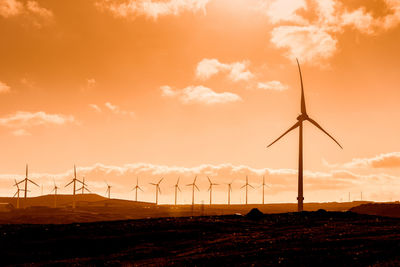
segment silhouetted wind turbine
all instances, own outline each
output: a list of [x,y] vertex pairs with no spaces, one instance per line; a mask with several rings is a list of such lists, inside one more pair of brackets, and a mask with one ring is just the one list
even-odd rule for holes
[[76,176],[76,167],[74,164],[74,176],[71,182],[70,182],[64,187],[68,187],[71,184],[73,184],[73,201],[72,208],[75,209],[76,207],[75,199],[76,191],[76,182],[81,182],[79,183],[83,184],[83,182],[77,179]]
[[56,209],[57,205],[57,201],[56,203],[57,195],[57,190],[60,189],[56,184],[54,179],[53,178],[54,184],[53,190],[49,193],[52,193],[54,190],[54,206]]
[[265,190],[266,185],[267,187],[271,187],[265,183],[265,176],[263,176],[263,181],[262,185],[261,185],[263,189],[262,192],[262,204],[266,204],[264,203],[265,193],[264,194]]
[[150,184],[155,186],[156,188],[156,205],[158,205],[158,193],[160,193],[161,195],[160,184],[162,182],[163,178],[161,178],[158,183],[150,183]]
[[309,121],[315,126],[327,135],[337,144],[342,148],[338,141],[337,141],[327,132],[315,121],[309,117],[306,111],[306,107],[304,94],[304,90],[301,70],[300,65],[297,59],[296,59],[298,67],[300,77],[301,87],[301,114],[297,118],[298,121],[278,138],[267,146],[269,147],[279,140],[285,135],[291,131],[299,127],[299,151],[298,174],[298,210],[299,212],[303,211],[303,203],[304,199],[303,194],[303,121]]
[[110,186],[105,180],[106,186],[107,184],[106,197],[108,193],[108,197],[110,200],[111,190],[112,186]]
[[37,187],[41,187],[38,184],[28,178],[28,164],[26,164],[26,175],[25,179],[22,180],[17,184],[24,183],[24,198],[26,201],[28,189],[27,188],[28,182],[29,182],[37,186]]
[[177,205],[177,193],[178,191],[181,192],[181,189],[179,187],[179,183],[180,177],[178,177],[177,183],[174,185],[175,189],[175,205]]
[[207,176],[207,177],[209,181],[209,185],[210,183],[208,190],[210,193],[210,206],[212,203],[212,190],[213,186],[219,185],[220,184],[212,183],[211,179]]
[[232,186],[233,180],[232,182],[227,184],[228,186],[228,205],[230,205],[230,194],[232,191]]
[[24,191],[24,189],[19,188],[19,186],[16,180],[17,179],[14,179],[15,183],[14,186],[18,187],[17,188],[17,190],[13,197],[13,198],[17,196],[17,209],[21,208],[20,207],[20,191]]
[[83,195],[85,190],[90,193],[92,192],[88,189],[86,182],[85,184],[85,177],[83,177],[82,185],[81,188],[77,189],[77,191],[81,191],[82,196]]
[[143,191],[138,184],[138,176],[137,179],[137,184],[136,185],[131,191],[135,190],[135,200],[137,203],[138,190],[141,190],[143,193]]
[[248,202],[248,186],[252,187],[254,190],[254,187],[248,183],[248,176],[246,176],[246,184],[241,187],[242,188],[244,188],[245,186],[246,190],[246,201],[245,203],[247,206]]
[[197,177],[196,175],[192,184],[188,184],[185,186],[192,186],[192,207],[194,204],[194,194],[195,188],[199,191],[200,191],[196,184],[196,181]]

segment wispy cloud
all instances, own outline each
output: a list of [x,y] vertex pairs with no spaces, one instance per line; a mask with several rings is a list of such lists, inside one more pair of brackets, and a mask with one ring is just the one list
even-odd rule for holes
[[10,92],[10,88],[11,90],[10,86],[9,86],[6,84],[0,81],[0,93],[6,93]]
[[217,59],[209,59],[205,58],[198,63],[196,69],[196,77],[203,80],[206,80],[217,74],[221,72],[226,73],[231,80],[235,82],[242,81],[242,80],[246,81],[254,77],[253,72],[252,74],[248,68],[249,62],[245,61],[241,62],[226,63],[222,63]]
[[365,34],[376,34],[382,31],[398,26],[400,23],[400,2],[396,0],[382,0],[386,5],[388,10],[387,14],[380,17],[376,17],[362,6],[356,9],[348,9],[345,4],[337,0],[315,0],[309,1],[297,0],[293,1],[283,0],[274,0],[272,1],[260,0],[260,10],[268,16],[274,27],[271,33],[270,41],[278,48],[282,48],[287,50],[285,55],[290,58],[298,57],[302,60],[314,64],[320,64],[333,56],[337,51],[338,36],[343,33],[346,29],[353,29]]
[[52,125],[63,125],[67,123],[71,123],[75,122],[74,116],[69,116],[58,114],[48,114],[42,111],[36,112],[35,113],[22,111],[15,112],[17,113],[7,115],[3,117],[0,117],[0,126],[10,128],[14,128],[13,134],[17,136],[29,135],[26,129],[37,126]]
[[110,102],[106,102],[105,105],[105,107],[111,111],[113,113],[117,115],[127,115],[131,117],[135,117],[135,113],[131,111],[129,111],[121,110],[119,106],[111,104]]
[[32,24],[38,28],[40,28],[44,25],[49,23],[53,21],[54,16],[52,11],[41,6],[39,4],[37,1],[31,0],[24,2],[17,0],[0,0],[0,16],[7,18],[20,16],[28,19]]
[[173,15],[176,16],[184,12],[190,11],[193,12],[203,11],[205,14],[205,10],[207,3],[208,5],[209,0],[172,0],[164,1],[142,0],[127,0],[122,2],[113,0],[104,0],[96,2],[96,6],[101,10],[106,10],[110,12],[117,17],[130,18],[134,18],[138,16],[143,16],[157,20],[161,16]]
[[101,113],[102,111],[100,107],[98,105],[94,104],[89,104],[89,107],[95,111]]
[[283,84],[279,81],[271,81],[267,82],[258,82],[257,84],[257,88],[265,90],[271,90],[280,91],[287,90],[288,88],[288,86]]
[[341,164],[331,164],[325,161],[324,162],[325,165],[332,168],[344,168],[348,169],[365,168],[400,168],[400,152],[390,152],[392,153],[387,153],[378,155],[374,157],[368,158],[356,158],[349,162]]
[[169,86],[163,86],[160,88],[163,96],[170,97],[177,97],[182,103],[187,104],[197,103],[206,104],[221,104],[235,102],[242,100],[240,96],[234,93],[226,92],[218,93],[207,87],[200,85],[196,86],[189,86],[183,89],[179,90],[174,90]]

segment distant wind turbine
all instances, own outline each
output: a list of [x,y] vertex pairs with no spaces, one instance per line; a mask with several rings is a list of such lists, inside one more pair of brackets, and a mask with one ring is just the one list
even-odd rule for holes
[[158,196],[159,192],[161,195],[160,183],[162,182],[163,178],[161,178],[158,183],[150,183],[150,184],[155,186],[156,188],[156,200],[155,204],[158,205]]
[[49,193],[55,192],[54,193],[54,206],[56,209],[57,205],[57,190],[60,189],[56,184],[54,179],[53,178],[54,184],[53,190]]
[[181,192],[181,189],[179,187],[179,183],[180,177],[178,177],[177,183],[174,185],[175,189],[175,205],[177,205],[177,195],[178,191]]
[[278,138],[267,146],[269,147],[279,140],[285,135],[291,131],[299,127],[299,151],[298,174],[298,210],[299,212],[303,211],[303,203],[304,199],[303,194],[303,121],[309,121],[315,126],[327,135],[341,148],[343,147],[327,132],[315,121],[309,117],[306,111],[306,106],[305,102],[303,82],[302,77],[300,65],[298,60],[296,59],[300,76],[301,88],[301,114],[297,118],[298,121]]
[[135,189],[135,200],[137,203],[138,190],[141,190],[143,193],[143,191],[140,187],[138,183],[138,178],[137,176],[137,181],[136,186],[130,191],[134,191]]
[[28,182],[29,182],[37,186],[37,187],[41,187],[38,184],[28,178],[28,164],[26,164],[26,175],[25,179],[24,179],[17,183],[17,184],[24,183],[24,200],[26,201],[28,189],[27,188]]
[[248,183],[248,176],[246,176],[246,184],[241,187],[241,189],[245,187],[246,189],[246,200],[245,204],[247,205],[248,203],[248,186],[249,186],[254,189],[254,187]]
[[106,197],[108,195],[109,200],[111,195],[111,190],[112,186],[110,186],[105,180],[106,186],[107,184]]
[[85,182],[85,177],[83,177],[82,185],[81,188],[77,189],[77,191],[81,191],[82,196],[83,195],[85,191],[85,189],[88,193],[92,193],[91,192],[88,188],[86,183]]
[[75,197],[76,193],[76,182],[78,182],[82,184],[83,184],[83,182],[77,179],[76,172],[76,167],[74,164],[74,175],[73,179],[64,187],[68,187],[71,184],[73,184],[73,199],[72,208],[75,209],[76,207]]
[[230,194],[232,191],[232,186],[233,180],[232,182],[227,184],[228,186],[228,205],[230,205]]
[[271,187],[265,183],[265,176],[263,176],[263,181],[262,185],[261,185],[263,189],[262,192],[262,203],[264,206],[265,202],[264,203],[265,196],[265,187]]
[[207,176],[209,182],[209,186],[208,190],[210,193],[210,205],[212,205],[212,190],[213,186],[219,185],[220,184],[212,183],[211,179]]
[[192,186],[192,207],[194,204],[194,196],[195,188],[199,191],[200,191],[196,184],[196,181],[197,177],[196,175],[192,184],[188,184],[185,186]]
[[20,207],[20,191],[24,191],[24,189],[21,189],[18,184],[16,180],[17,179],[14,179],[15,182],[14,186],[18,187],[17,188],[17,190],[13,197],[13,198],[17,196],[17,209],[21,208]]

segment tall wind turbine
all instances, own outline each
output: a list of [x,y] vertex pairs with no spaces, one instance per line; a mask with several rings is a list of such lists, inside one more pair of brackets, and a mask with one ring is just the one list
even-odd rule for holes
[[246,184],[241,187],[242,188],[244,188],[245,186],[246,190],[246,201],[245,203],[247,206],[248,202],[248,188],[249,186],[253,188],[254,190],[254,187],[248,183],[248,176],[246,176]]
[[188,184],[185,186],[192,186],[192,207],[194,204],[194,196],[195,188],[199,191],[200,191],[196,184],[196,181],[197,177],[196,175],[192,184]]
[[178,177],[177,183],[174,185],[175,189],[175,205],[177,205],[177,193],[178,191],[181,192],[181,189],[179,187],[179,183],[180,177]]
[[161,195],[160,184],[162,182],[163,178],[161,178],[158,183],[150,183],[150,184],[155,186],[156,188],[156,205],[158,205],[158,193],[160,193]]
[[18,184],[16,180],[17,179],[14,179],[15,182],[14,186],[18,187],[17,188],[17,190],[13,197],[13,198],[17,196],[17,209],[21,208],[20,207],[20,191],[24,191],[24,189],[21,189]]
[[76,193],[76,182],[78,182],[82,184],[83,184],[83,182],[77,179],[76,172],[76,167],[74,164],[74,175],[73,179],[64,187],[68,187],[71,184],[73,184],[73,203],[72,208],[75,209],[76,207],[75,197]]
[[212,205],[212,190],[213,186],[219,185],[220,184],[212,183],[211,179],[207,176],[207,177],[209,181],[209,186],[208,190],[210,193],[210,205]]
[[299,150],[298,173],[298,210],[299,212],[303,211],[303,203],[304,199],[303,194],[303,121],[308,121],[311,123],[327,135],[341,148],[343,147],[326,131],[314,120],[309,117],[306,111],[306,107],[304,94],[304,90],[301,70],[300,65],[297,59],[296,59],[298,67],[300,77],[301,87],[301,114],[297,118],[297,122],[290,128],[285,132],[278,138],[267,146],[269,147],[279,140],[285,135],[291,131],[299,127]]
[[141,190],[143,193],[143,191],[138,184],[138,178],[137,176],[137,181],[136,185],[131,191],[135,190],[136,191],[135,194],[135,200],[137,203],[138,190]]
[[77,191],[81,191],[82,196],[83,195],[85,191],[85,189],[88,193],[92,193],[91,192],[88,188],[86,183],[85,182],[85,177],[83,177],[82,185],[81,188],[77,189]]
[[105,180],[105,182],[107,186],[106,195],[108,195],[109,200],[110,198],[112,185],[111,187]]
[[230,194],[232,191],[232,186],[233,180],[232,182],[227,184],[228,186],[228,205],[230,205]]
[[50,193],[54,192],[54,206],[56,209],[57,205],[57,190],[60,189],[56,184],[54,179],[53,182],[54,180],[54,185],[53,189]]
[[29,182],[37,186],[37,187],[41,187],[38,184],[28,178],[28,164],[26,164],[26,175],[25,179],[24,179],[17,183],[17,184],[24,183],[24,189],[20,191],[24,191],[24,201],[26,201],[28,189],[27,190],[28,182]]
[[264,206],[265,202],[264,203],[265,196],[265,187],[271,187],[265,183],[265,176],[263,176],[263,181],[262,185],[261,185],[263,189],[262,192],[262,203]]

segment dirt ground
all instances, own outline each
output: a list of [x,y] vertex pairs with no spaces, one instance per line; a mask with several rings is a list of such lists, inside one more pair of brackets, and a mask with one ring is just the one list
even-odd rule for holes
[[136,266],[146,265],[155,266],[169,265],[224,266],[244,265],[269,266],[400,266],[400,219],[357,214],[350,212],[334,212],[319,211],[309,212],[260,215],[254,218],[230,215],[222,216],[184,217],[73,224],[38,224],[34,225],[18,224],[0,224],[0,252],[1,266],[36,263],[34,265],[98,265],[117,266],[121,265]]

